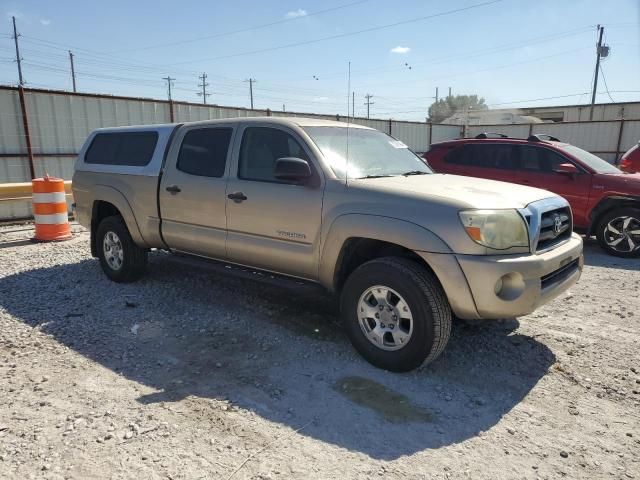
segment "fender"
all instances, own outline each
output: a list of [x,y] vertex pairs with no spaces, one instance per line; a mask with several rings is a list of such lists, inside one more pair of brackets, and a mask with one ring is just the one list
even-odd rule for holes
[[439,237],[428,229],[414,223],[390,217],[366,214],[346,214],[337,217],[329,227],[321,247],[321,256],[319,270],[319,281],[323,286],[331,291],[335,291],[335,273],[344,244],[350,238],[357,237],[383,241],[399,245],[410,250],[437,253],[451,253],[449,246]]
[[140,247],[145,248],[149,248],[140,231],[139,226],[130,204],[124,195],[118,190],[111,186],[101,184],[97,184],[92,188],[93,202],[98,201],[103,201],[113,204],[121,214],[134,242]]
[[606,212],[614,208],[631,207],[640,208],[640,197],[632,195],[612,195],[603,198],[596,204],[589,214],[590,222],[587,232],[587,236],[592,235],[595,230],[599,218]]

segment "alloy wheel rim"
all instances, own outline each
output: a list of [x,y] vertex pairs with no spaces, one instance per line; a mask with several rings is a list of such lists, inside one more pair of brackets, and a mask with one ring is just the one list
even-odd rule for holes
[[640,220],[631,216],[621,216],[613,219],[607,223],[604,232],[604,238],[607,245],[617,252],[626,253],[634,252],[640,248]]
[[105,259],[110,268],[114,270],[118,270],[122,267],[123,259],[123,251],[122,244],[116,232],[108,231],[104,237],[103,242],[103,250]]
[[403,348],[409,341],[413,332],[413,320],[412,313],[406,300],[396,291],[386,286],[377,285],[367,289],[360,297],[357,308],[357,313],[359,324],[366,338],[373,344],[379,348],[388,351],[394,351]]

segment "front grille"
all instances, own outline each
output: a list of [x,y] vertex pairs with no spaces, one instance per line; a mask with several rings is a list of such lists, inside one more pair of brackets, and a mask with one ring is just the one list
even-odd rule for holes
[[574,273],[579,267],[579,259],[575,259],[566,265],[542,277],[541,278],[541,286],[542,290],[552,285],[559,283],[563,281]]
[[569,207],[566,207],[544,212],[541,214],[540,227],[540,232],[536,252],[547,250],[569,239],[572,232],[572,221],[571,212]]

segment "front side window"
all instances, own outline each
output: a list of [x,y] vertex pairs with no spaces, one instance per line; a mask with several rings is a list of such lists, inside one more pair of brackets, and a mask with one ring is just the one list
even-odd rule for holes
[[321,151],[325,160],[338,178],[367,178],[382,176],[394,176],[406,174],[428,174],[433,173],[423,160],[415,154],[403,143],[379,131],[359,128],[333,127],[308,127],[303,128]]
[[309,160],[301,145],[287,132],[277,129],[265,127],[250,127],[245,129],[240,150],[239,167],[238,175],[240,179],[283,183],[274,176],[276,161],[281,158],[292,157]]
[[151,161],[158,140],[158,136],[157,132],[107,132],[103,133],[98,133],[94,138],[85,155],[85,164],[94,164],[128,166],[145,166]]
[[184,172],[192,175],[221,178],[224,174],[227,156],[232,132],[232,128],[202,128],[188,131],[183,140],[178,157],[177,164],[177,169]]
[[546,148],[530,146],[524,146],[519,148],[520,160],[520,168],[524,170],[541,173],[552,173],[560,163],[570,163],[569,160]]

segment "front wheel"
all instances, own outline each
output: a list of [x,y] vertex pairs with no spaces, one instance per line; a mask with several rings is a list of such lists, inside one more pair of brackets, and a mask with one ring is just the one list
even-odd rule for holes
[[96,246],[101,266],[106,275],[115,282],[124,283],[132,282],[140,278],[145,273],[147,262],[147,251],[137,246],[134,242],[122,218],[118,216],[112,216],[102,220],[98,226],[96,234]]
[[608,253],[615,256],[629,258],[640,256],[640,210],[635,208],[627,207],[613,210],[604,215],[597,226],[596,236],[600,246]]
[[448,341],[451,328],[451,310],[445,295],[438,281],[432,273],[418,263],[402,258],[386,257],[367,262],[359,267],[349,276],[342,291],[341,308],[345,328],[354,347],[367,361],[380,368],[396,372],[406,372],[433,361],[443,350]]

